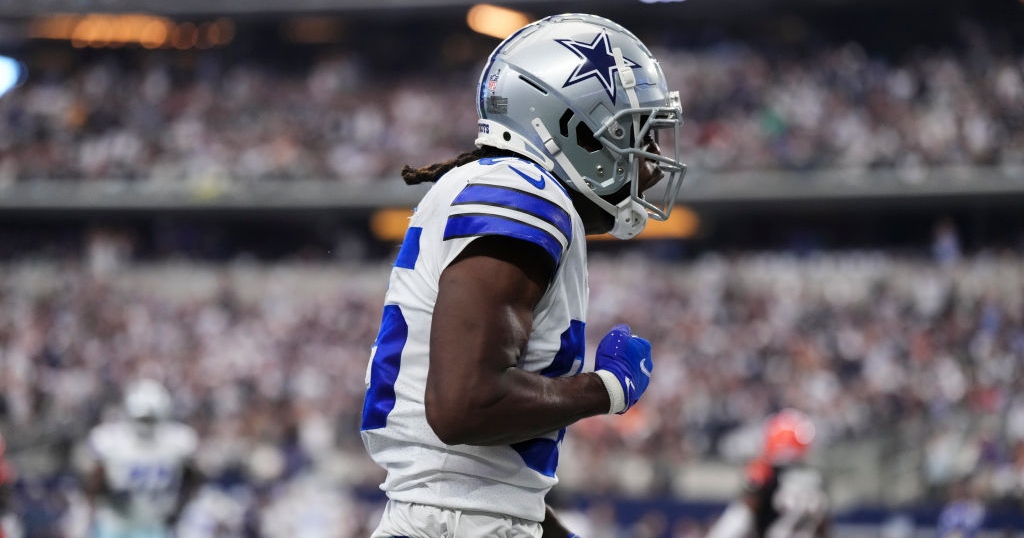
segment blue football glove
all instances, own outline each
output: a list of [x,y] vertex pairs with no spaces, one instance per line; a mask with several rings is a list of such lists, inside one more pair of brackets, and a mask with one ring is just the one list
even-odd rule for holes
[[631,334],[629,325],[619,324],[612,328],[599,344],[596,351],[595,364],[595,371],[600,376],[608,391],[611,402],[609,413],[622,414],[634,405],[640,398],[649,385],[653,364],[651,354],[651,344],[645,339]]

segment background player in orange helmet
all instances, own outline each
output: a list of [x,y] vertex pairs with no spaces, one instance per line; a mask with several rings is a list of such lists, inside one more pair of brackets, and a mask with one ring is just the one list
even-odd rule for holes
[[745,486],[742,495],[731,503],[710,528],[707,538],[818,538],[828,536],[828,520],[829,504],[822,475],[816,470],[804,464],[815,437],[814,423],[803,413],[794,409],[786,409],[770,417],[765,424],[763,445],[760,455],[746,466]]

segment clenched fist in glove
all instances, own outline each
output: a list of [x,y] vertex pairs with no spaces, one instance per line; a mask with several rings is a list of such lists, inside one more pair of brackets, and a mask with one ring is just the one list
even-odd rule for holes
[[651,356],[651,344],[645,339],[631,334],[629,325],[619,324],[612,328],[601,341],[596,349],[595,371],[601,378],[609,394],[611,403],[609,413],[622,414],[636,403],[649,385],[653,364]]

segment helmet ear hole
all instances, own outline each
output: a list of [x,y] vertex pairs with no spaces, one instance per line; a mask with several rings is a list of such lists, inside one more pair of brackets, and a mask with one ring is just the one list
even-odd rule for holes
[[[604,146],[595,137],[592,130],[584,123],[581,121],[576,124],[576,144],[588,152],[593,153],[601,150]],[[568,138],[570,134],[570,123],[574,117],[574,112],[570,109],[566,109],[559,120],[559,132],[563,137]]]
[[566,109],[562,115],[559,120],[559,131],[563,138],[569,138],[569,123],[573,116],[574,115],[571,109]]
[[601,142],[597,140],[592,131],[585,123],[579,122],[576,127],[576,140],[578,145],[582,148],[591,153],[599,151],[604,147]]

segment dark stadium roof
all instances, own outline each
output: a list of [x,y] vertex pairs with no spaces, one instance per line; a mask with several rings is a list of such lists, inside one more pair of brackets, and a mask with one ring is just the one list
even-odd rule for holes
[[[0,17],[24,17],[63,12],[68,13],[103,12],[146,12],[172,15],[206,13],[240,14],[314,12],[332,12],[362,10],[411,10],[464,7],[481,2],[470,0],[243,0],[237,1],[211,0],[0,0]],[[643,3],[650,5],[686,4],[686,11],[705,14],[710,12],[736,11],[741,8],[792,7],[822,7],[872,3],[897,4],[924,3],[924,0],[687,0],[604,0],[587,2],[582,0],[502,0],[491,3],[525,9],[543,4],[544,9],[582,10],[599,4],[603,9],[612,6],[630,6]],[[930,0],[927,5],[949,4],[969,1],[965,0]]]

